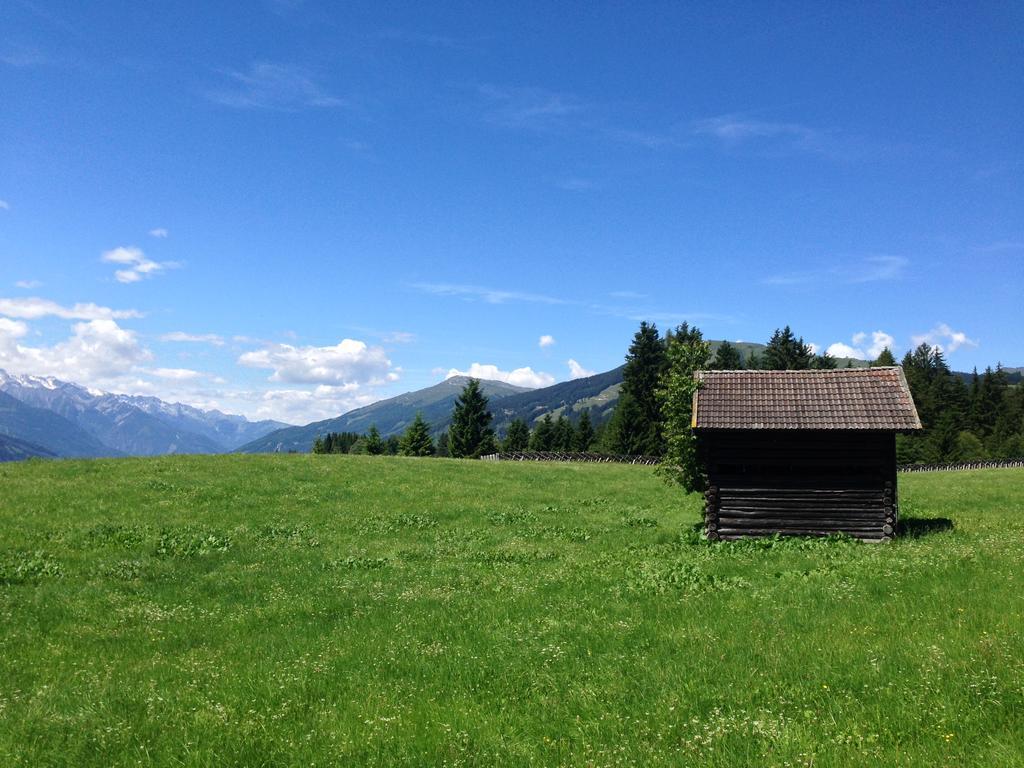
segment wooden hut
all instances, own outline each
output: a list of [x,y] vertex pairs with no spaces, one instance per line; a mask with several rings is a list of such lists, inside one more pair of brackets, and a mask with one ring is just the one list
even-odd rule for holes
[[860,539],[876,541],[893,538],[898,520],[895,433],[922,428],[901,367],[881,367],[856,369],[792,371],[698,371],[699,387],[693,398],[693,425],[709,482],[705,515],[707,536],[712,540],[771,535],[825,535],[843,532]]

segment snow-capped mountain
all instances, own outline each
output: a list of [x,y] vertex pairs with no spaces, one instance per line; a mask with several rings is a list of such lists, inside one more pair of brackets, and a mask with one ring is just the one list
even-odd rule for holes
[[[157,398],[107,393],[50,377],[15,375],[0,370],[0,391],[28,406],[58,415],[89,435],[106,448],[107,454],[156,455],[175,453],[216,453],[228,451],[286,425],[273,421],[251,422],[244,417],[224,414],[215,410],[206,411],[179,403],[167,403]],[[59,438],[54,437],[44,446],[60,455],[69,456],[97,455],[96,451],[85,453],[71,445],[61,451]],[[0,412],[0,432],[9,436],[39,442],[9,426],[6,429]]]

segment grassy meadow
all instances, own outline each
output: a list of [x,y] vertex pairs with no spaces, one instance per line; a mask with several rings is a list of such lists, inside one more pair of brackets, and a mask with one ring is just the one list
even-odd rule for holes
[[892,544],[797,540],[707,544],[696,533],[700,500],[668,487],[649,468],[613,465],[520,464],[370,457],[287,455],[32,462],[0,465],[0,765],[7,766],[562,766],[1024,766],[1024,471],[1002,470],[901,476],[902,509],[911,534]]

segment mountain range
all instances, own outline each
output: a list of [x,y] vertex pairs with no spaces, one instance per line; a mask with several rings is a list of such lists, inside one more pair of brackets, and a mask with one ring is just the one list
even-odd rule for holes
[[[401,434],[420,411],[431,426],[431,432],[435,437],[449,428],[454,401],[469,378],[462,376],[455,376],[431,387],[365,406],[335,418],[272,432],[239,448],[239,452],[251,453],[291,451],[308,452],[317,436],[332,432],[350,431],[363,433],[375,424],[383,437]],[[578,414],[587,409],[596,424],[609,419],[618,399],[624,365],[609,371],[536,389],[525,389],[496,381],[481,380],[481,387],[489,399],[490,410],[494,416],[493,426],[500,436],[514,419],[522,419],[532,427],[535,421],[549,412],[555,418],[564,413]],[[764,350],[764,344],[737,342],[735,346],[744,360]],[[713,354],[721,342],[713,341],[711,345]],[[868,365],[863,360],[853,364]]]
[[[454,402],[469,378],[458,375],[437,384],[365,406],[329,419],[298,427],[270,420],[253,422],[245,418],[149,397],[105,393],[48,377],[9,375],[0,369],[0,461],[32,457],[87,457],[181,453],[266,452],[309,452],[316,437],[331,432],[365,432],[375,425],[383,437],[402,434],[420,411],[436,436],[449,428]],[[495,428],[500,435],[514,419],[522,419],[532,426],[543,415],[577,414],[586,409],[597,424],[608,420],[617,402],[623,374],[622,366],[609,371],[532,390],[499,381],[481,381],[481,386],[490,403]],[[734,342],[744,359],[765,349],[764,344]],[[1004,369],[1011,384],[1021,383],[1023,369]],[[839,358],[836,365],[866,366],[868,361]],[[956,371],[956,375],[969,382],[972,374]],[[713,352],[721,342],[711,342]]]
[[[299,427],[291,427],[272,432],[239,448],[239,452],[251,453],[291,451],[308,452],[317,436],[332,432],[365,432],[372,426],[376,426],[383,437],[401,434],[414,419],[417,412],[422,413],[435,436],[449,427],[455,401],[469,379],[464,376],[454,376],[436,385],[369,405],[334,418]],[[588,408],[597,423],[608,418],[617,400],[623,370],[621,366],[611,371],[532,390],[497,381],[481,380],[481,389],[488,398],[494,418],[493,426],[501,434],[513,419],[521,418],[531,424],[548,412],[556,417],[567,409],[577,412]]]
[[[362,407],[336,417],[302,426],[289,427],[272,432],[240,447],[237,451],[247,453],[309,451],[316,436],[332,432],[352,432],[365,433],[372,426],[376,426],[383,437],[401,434],[415,417],[416,412],[420,412],[436,434],[447,428],[456,399],[470,378],[463,376],[454,376],[427,388],[407,393]],[[543,390],[531,390],[498,381],[481,380],[481,389],[493,405],[510,397]]]
[[241,416],[229,415],[216,410],[204,410],[178,403],[173,404],[151,397],[106,393],[49,377],[13,375],[0,370],[0,435],[6,439],[0,455],[30,455],[68,457],[87,457],[184,453],[218,453],[229,452],[250,441],[288,425],[272,420],[253,422]]
[[[469,378],[457,375],[439,384],[363,407],[334,418],[272,432],[238,448],[239,452],[251,453],[292,451],[309,452],[316,437],[331,432],[364,432],[375,425],[383,437],[401,434],[413,420],[418,410],[431,426],[431,432],[435,437],[449,428],[455,399]],[[539,389],[526,390],[497,381],[481,380],[481,387],[489,399],[490,409],[494,417],[493,426],[500,436],[514,419],[523,419],[533,428],[536,421],[549,413],[556,418],[562,413],[577,414],[588,409],[593,422],[600,423],[609,419],[618,399],[624,365],[603,373],[559,383]],[[749,342],[731,342],[745,362],[754,354],[762,355],[767,347],[763,344]],[[836,367],[867,367],[869,360],[836,357]],[[1020,383],[1021,369],[1005,369],[1010,383]],[[955,372],[957,376],[969,383],[972,374]],[[710,341],[713,355],[722,342]]]

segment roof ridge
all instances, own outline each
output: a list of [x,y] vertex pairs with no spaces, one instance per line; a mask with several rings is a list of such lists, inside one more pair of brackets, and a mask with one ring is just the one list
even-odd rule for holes
[[902,370],[902,366],[894,365],[892,366],[875,366],[835,369],[700,369],[700,373],[722,374],[726,373],[733,374],[836,374],[842,375],[880,371]]
[[920,421],[902,368],[898,366],[881,366],[870,368],[847,369],[763,370],[718,370],[698,371],[695,375],[700,384],[694,396],[693,427],[715,429],[830,429],[911,430],[920,428]]

